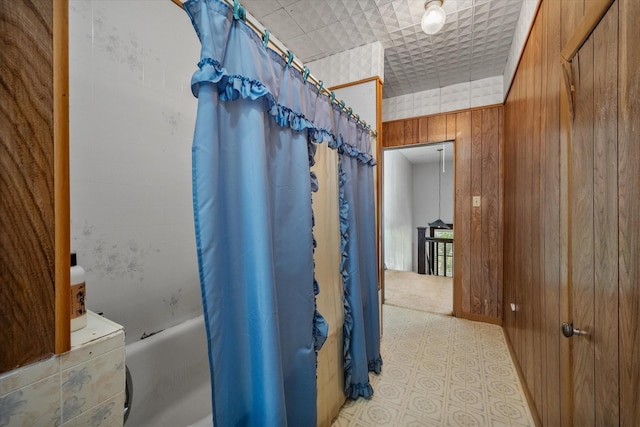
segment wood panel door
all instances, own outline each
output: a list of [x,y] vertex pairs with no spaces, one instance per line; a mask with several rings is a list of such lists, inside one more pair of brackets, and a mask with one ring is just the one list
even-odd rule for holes
[[576,426],[619,425],[620,420],[619,369],[619,340],[618,219],[619,215],[618,146],[618,3],[616,2],[602,19],[571,61],[571,76],[574,88],[568,175],[569,197],[569,256],[568,321],[563,325],[562,332],[570,341],[566,348],[569,353],[570,377],[566,377],[563,397],[563,408],[571,408],[572,424]]

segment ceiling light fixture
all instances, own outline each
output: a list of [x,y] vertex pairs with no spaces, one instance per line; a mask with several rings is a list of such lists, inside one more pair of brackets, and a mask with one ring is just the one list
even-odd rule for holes
[[422,18],[421,23],[422,30],[429,35],[434,35],[440,31],[446,22],[446,13],[442,6],[442,0],[427,0],[425,3],[425,12]]
[[441,179],[442,175],[445,171],[445,157],[444,150],[445,146],[444,145],[440,147],[442,148],[437,149],[442,163],[442,173],[438,170],[439,178],[439,206],[438,204],[439,210],[439,218],[436,220],[428,224],[430,228],[451,229],[451,227],[441,219]]

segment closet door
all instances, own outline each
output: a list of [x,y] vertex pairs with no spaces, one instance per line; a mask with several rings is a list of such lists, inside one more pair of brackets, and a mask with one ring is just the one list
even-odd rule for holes
[[574,94],[569,176],[569,313],[571,318],[562,326],[562,332],[570,341],[568,348],[570,353],[571,384],[572,396],[562,396],[572,403],[573,426],[618,425],[620,421],[619,368],[619,327],[618,216],[619,212],[618,177],[618,4],[616,0],[572,60],[571,66],[574,88]]

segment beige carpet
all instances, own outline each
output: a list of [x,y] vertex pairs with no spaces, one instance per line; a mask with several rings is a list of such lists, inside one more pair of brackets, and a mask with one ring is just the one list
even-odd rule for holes
[[391,270],[385,270],[385,304],[414,309],[434,313],[451,315],[453,310],[453,279],[449,277],[445,277],[429,275],[421,275],[414,272]]

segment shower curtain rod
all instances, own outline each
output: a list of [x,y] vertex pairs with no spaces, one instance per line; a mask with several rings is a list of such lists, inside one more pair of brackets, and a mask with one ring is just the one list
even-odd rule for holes
[[[319,89],[330,97],[331,101],[336,103],[342,110],[350,115],[359,123],[369,130],[372,136],[377,137],[377,132],[373,130],[364,120],[360,120],[359,115],[353,114],[352,109],[347,107],[342,100],[336,100],[333,92],[323,87],[323,82],[309,73],[307,79],[312,81]],[[288,55],[291,54],[291,65],[300,71],[306,73],[304,64],[294,57],[291,51],[287,49],[280,41],[268,38],[268,44],[283,56],[287,60]],[[267,29],[254,18],[250,16],[245,15],[243,20],[255,31],[264,38]],[[183,3],[188,0],[170,0],[176,5],[184,9]],[[220,0],[232,8],[234,7],[234,0]]]

